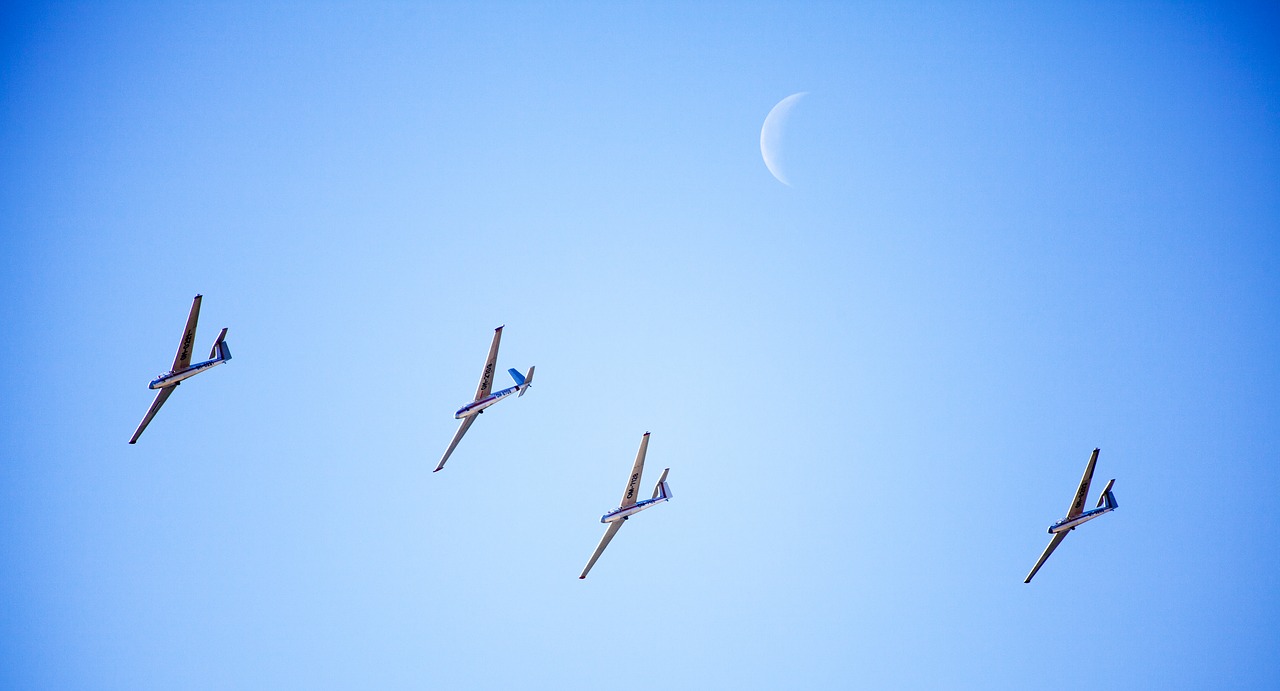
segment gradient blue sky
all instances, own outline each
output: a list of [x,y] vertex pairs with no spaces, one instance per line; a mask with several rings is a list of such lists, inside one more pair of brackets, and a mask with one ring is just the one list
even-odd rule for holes
[[[0,397],[0,687],[82,689],[374,688],[583,689],[638,683],[674,688],[1080,689],[1276,689],[1280,674],[1280,16],[1272,5],[1130,3],[462,4],[5,4],[0,64]],[[153,396],[145,384],[169,365],[192,294],[205,294],[198,347],[227,325],[235,359],[174,394],[136,447],[125,443]],[[507,324],[499,367],[539,367],[534,390],[476,423],[443,472],[432,475],[497,324]],[[575,578],[601,535],[643,431],[652,431],[645,491],[667,465],[675,499],[629,523],[584,582]],[[1120,510],[1072,534],[1030,586],[1022,584],[1097,445],[1100,479],[1115,477]],[[759,157],[759,128],[772,105],[801,90],[784,142],[792,189],[773,180]]]

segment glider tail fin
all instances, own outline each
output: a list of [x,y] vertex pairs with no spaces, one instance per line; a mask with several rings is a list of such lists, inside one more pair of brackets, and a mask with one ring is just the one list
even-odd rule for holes
[[1109,509],[1114,509],[1119,507],[1112,490],[1115,480],[1111,479],[1104,489],[1097,506],[1102,508],[1104,505]]
[[660,498],[664,500],[669,500],[672,495],[670,488],[666,480],[670,468],[664,469],[655,487],[652,499],[656,499]]
[[214,343],[209,356],[211,359],[215,358],[225,362],[232,359],[230,351],[225,339],[228,329],[223,328]]
[[509,372],[520,388],[518,397],[523,396],[531,384],[534,376],[535,367],[531,366],[528,371],[527,375],[521,375],[514,369],[510,369]]
[[524,386],[526,381],[526,377],[513,368],[510,368],[508,371],[510,375],[515,382],[517,386]]

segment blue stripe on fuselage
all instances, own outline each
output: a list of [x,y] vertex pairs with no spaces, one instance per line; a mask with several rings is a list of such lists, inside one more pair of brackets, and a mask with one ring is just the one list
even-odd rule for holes
[[455,417],[466,413],[476,408],[492,403],[517,391],[518,386],[514,386],[493,393],[481,399],[466,405],[456,411]]

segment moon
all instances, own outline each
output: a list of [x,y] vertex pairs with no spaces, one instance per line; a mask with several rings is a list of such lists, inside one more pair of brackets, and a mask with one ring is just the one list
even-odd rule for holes
[[800,99],[809,92],[797,92],[779,101],[770,111],[765,120],[761,130],[760,141],[761,152],[764,163],[772,175],[780,182],[791,187],[781,164],[782,148],[782,138],[786,123],[791,110]]

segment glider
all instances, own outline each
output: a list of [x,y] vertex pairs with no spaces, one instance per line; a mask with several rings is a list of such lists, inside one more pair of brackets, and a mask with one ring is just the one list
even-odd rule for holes
[[1095,448],[1088,463],[1076,494],[1066,517],[1056,522],[1048,528],[1048,532],[1054,536],[1026,578],[1024,583],[1029,583],[1041,567],[1070,531],[1082,524],[1112,511],[1119,506],[1111,490],[1116,480],[1110,480],[1104,489],[1095,509],[1085,511],[1084,507],[1098,455],[1100,450]]
[[135,444],[154,416],[180,383],[193,376],[230,360],[231,354],[225,339],[228,329],[223,328],[214,343],[208,361],[191,364],[192,348],[202,299],[202,295],[196,295],[194,299],[177,353],[170,371],[160,375],[149,384],[149,388],[158,390],[156,397],[128,443]]
[[632,515],[663,502],[668,501],[672,495],[666,480],[670,468],[664,469],[656,485],[651,499],[637,502],[636,497],[642,473],[650,434],[646,432],[643,437],[619,507],[606,513],[601,517],[601,522],[609,525],[605,533],[579,578],[584,579],[614,536],[626,520]]
[[433,473],[441,470],[460,441],[479,414],[483,413],[485,409],[514,393],[522,397],[531,384],[534,374],[534,366],[529,368],[527,375],[521,375],[516,369],[508,369],[509,373],[515,381],[517,385],[492,393],[493,378],[503,326],[498,326],[495,331],[489,352],[476,393],[475,399],[455,412],[455,419],[462,419],[461,423]]

